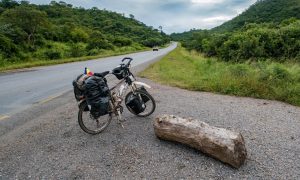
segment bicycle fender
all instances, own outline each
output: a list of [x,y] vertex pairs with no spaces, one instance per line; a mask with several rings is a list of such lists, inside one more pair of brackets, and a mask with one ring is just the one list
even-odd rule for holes
[[149,89],[152,87],[148,85],[147,84],[142,82],[134,81],[133,84],[143,86]]

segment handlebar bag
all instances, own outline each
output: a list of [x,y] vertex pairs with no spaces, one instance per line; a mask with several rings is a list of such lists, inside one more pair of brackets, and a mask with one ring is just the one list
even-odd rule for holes
[[107,84],[104,78],[95,76],[92,76],[85,81],[85,89],[84,94],[86,98],[88,105],[92,106],[91,107],[91,113],[96,119],[100,117],[101,116],[108,114],[109,110],[109,100],[110,98],[109,93],[109,89]]

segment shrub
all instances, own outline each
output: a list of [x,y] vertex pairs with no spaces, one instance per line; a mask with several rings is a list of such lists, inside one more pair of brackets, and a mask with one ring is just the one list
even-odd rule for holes
[[86,48],[88,49],[86,50],[96,49],[94,48],[99,49],[105,49],[110,50],[114,49],[114,47],[108,40],[104,39],[100,39],[94,38],[95,39],[91,39],[88,44]]
[[231,66],[229,66],[229,70],[232,75],[236,77],[246,77],[248,74],[249,68],[248,70],[248,65],[244,64],[235,64]]
[[89,36],[85,31],[84,29],[77,27],[78,28],[73,29],[70,34],[71,35],[71,39],[75,42],[86,42],[88,40]]
[[55,59],[59,59],[63,57],[62,53],[63,54],[61,50],[55,49],[48,49],[44,52],[44,56],[45,55],[47,59],[51,59],[51,60]]
[[77,57],[84,56],[86,53],[86,44],[82,43],[72,43],[70,47],[70,56],[73,57]]
[[119,47],[126,46],[130,46],[132,44],[132,40],[124,37],[118,37],[114,39],[113,42],[114,45]]
[[100,54],[100,53],[99,49],[92,49],[88,51],[87,55],[92,56]]
[[15,44],[7,37],[1,34],[0,35],[0,53],[2,52],[3,55],[7,57],[10,57],[15,54],[19,51]]
[[278,65],[274,65],[272,68],[273,79],[276,80],[282,80],[289,81],[291,80],[291,76],[289,72],[284,68]]
[[183,46],[189,50],[193,49],[203,53],[207,56],[216,56],[225,61],[242,62],[248,60],[267,59],[271,58],[276,61],[280,61],[295,58],[299,63],[300,49],[300,20],[293,19],[282,22],[279,26],[273,23],[265,24],[249,24],[239,30],[227,33],[214,33],[214,31],[199,31],[193,33],[191,37],[183,40]]

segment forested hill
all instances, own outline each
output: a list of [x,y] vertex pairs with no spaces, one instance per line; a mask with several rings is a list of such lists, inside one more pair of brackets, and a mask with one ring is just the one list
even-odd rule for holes
[[233,19],[211,30],[216,31],[230,31],[238,29],[242,27],[247,23],[258,23],[273,22],[278,23],[286,19],[294,17],[300,19],[300,0],[258,0],[256,3],[249,7],[249,9]]
[[[210,32],[226,32],[241,29],[245,24],[254,23],[266,23],[270,22],[279,24],[283,20],[291,18],[296,18],[300,19],[300,0],[258,0],[255,4],[251,5],[248,9],[241,14],[229,21],[228,21],[221,25],[210,30]],[[196,29],[181,33],[173,33],[171,36],[173,40],[180,41],[184,39],[188,39],[192,37],[195,32],[199,32],[201,33],[206,30],[194,30]]]
[[181,41],[182,45],[189,50],[195,50],[202,53],[206,56],[213,56],[226,61],[241,62],[251,60],[263,60],[270,59],[283,62],[289,60],[300,62],[300,0],[266,0],[262,1],[258,1],[243,13],[232,20],[227,22],[222,25],[211,30],[193,30],[183,33],[171,34],[171,38],[176,41]]
[[105,51],[114,51],[137,50],[156,45],[162,45],[169,41],[169,37],[164,33],[152,27],[148,27],[143,23],[135,19],[133,15],[126,17],[122,14],[96,8],[86,9],[79,7],[75,7],[62,1],[58,2],[53,1],[48,5],[39,5],[31,4],[26,1],[0,0],[0,65],[4,65],[7,63],[37,59],[57,59],[100,54]]

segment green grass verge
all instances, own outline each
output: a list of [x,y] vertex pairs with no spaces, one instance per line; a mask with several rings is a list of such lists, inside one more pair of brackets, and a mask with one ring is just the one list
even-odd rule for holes
[[150,50],[150,48],[145,48],[141,50],[135,50],[117,51],[106,51],[98,55],[92,56],[85,56],[73,58],[68,58],[52,60],[37,60],[33,59],[25,62],[7,63],[3,66],[0,66],[0,72],[5,72],[11,70],[25,68],[29,68],[38,66],[42,66],[60,64],[73,62],[90,60],[94,59],[107,57],[111,56],[115,56],[133,53],[140,52],[148,50]]
[[231,63],[219,61],[213,58],[207,58],[195,52],[189,52],[181,47],[176,47],[178,48],[170,53],[161,60],[150,66],[143,72],[140,73],[140,76],[149,78],[158,82],[169,85],[192,90],[214,92],[231,95],[253,97],[266,99],[283,101],[295,105],[300,106],[300,65],[296,63],[278,63],[270,61],[239,63]]

